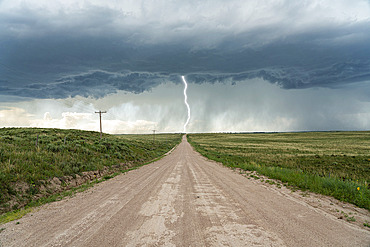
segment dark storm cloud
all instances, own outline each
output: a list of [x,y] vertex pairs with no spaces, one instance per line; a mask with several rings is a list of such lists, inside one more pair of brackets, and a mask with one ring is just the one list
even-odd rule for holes
[[[22,97],[33,97],[42,99],[51,98],[66,98],[81,95],[79,96],[101,98],[108,94],[115,93],[120,90],[136,93],[141,93],[154,87],[166,81],[169,78],[160,74],[150,73],[134,73],[130,72],[124,73],[112,73],[104,71],[90,71],[90,72],[82,74],[64,77],[56,80],[52,83],[33,83],[25,85],[22,87],[12,87],[4,85],[0,86],[0,90],[5,94],[12,95],[16,95]],[[0,81],[1,85],[6,83]]]
[[271,68],[259,69],[254,71],[230,74],[190,74],[188,77],[190,81],[197,83],[212,83],[227,82],[229,81],[233,83],[255,78],[261,78],[272,83],[276,83],[286,89],[298,88],[321,87],[337,88],[352,82],[370,81],[370,61],[364,61],[361,63],[357,61],[351,62],[335,63],[326,67],[319,67],[308,70],[305,68],[299,67],[277,68]]
[[77,95],[99,97],[121,90],[137,93],[144,92],[166,81],[181,82],[179,75],[186,74],[191,82],[202,83],[236,82],[254,78],[261,78],[287,89],[294,88],[324,87],[335,88],[357,82],[370,81],[370,34],[369,1],[354,2],[343,0],[335,3],[310,1],[297,3],[286,1],[263,3],[259,1],[236,1],[220,1],[188,2],[174,1],[170,3],[127,1],[125,5],[113,4],[97,1],[93,3],[36,1],[4,1],[0,3],[0,88],[0,94],[36,98],[63,98]]

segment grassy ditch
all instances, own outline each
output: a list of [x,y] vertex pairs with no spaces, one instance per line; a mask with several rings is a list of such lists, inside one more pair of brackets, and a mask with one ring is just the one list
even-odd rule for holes
[[25,207],[7,212],[0,215],[0,224],[2,224],[22,218],[25,215],[33,211],[34,208],[40,206],[44,204],[62,200],[64,198],[73,196],[75,193],[82,192],[92,187],[96,184],[110,179],[124,172],[138,168],[141,166],[137,166],[124,170],[119,171],[121,172],[116,172],[110,175],[105,176],[100,179],[96,179],[89,182],[81,185],[77,187],[74,187],[69,190],[63,191],[58,193],[54,193],[37,199],[31,200]]
[[352,203],[360,207],[370,210],[370,190],[369,186],[370,180],[370,132],[307,132],[303,133],[233,134],[188,134],[188,140],[195,149],[207,158],[220,162],[229,167],[237,167],[245,170],[256,171],[260,174],[267,176],[273,179],[277,179],[290,186],[334,197],[340,200]]
[[113,173],[118,170],[128,169],[145,163],[160,157],[181,141],[181,134],[157,134],[153,144],[153,135],[112,135],[104,134],[102,140],[97,132],[73,130],[24,128],[1,128],[0,133],[0,214],[21,208],[36,200],[50,196],[54,192],[42,190],[51,178],[61,178],[62,186],[66,186],[62,178],[67,176],[72,177],[81,176],[88,171],[103,171]]

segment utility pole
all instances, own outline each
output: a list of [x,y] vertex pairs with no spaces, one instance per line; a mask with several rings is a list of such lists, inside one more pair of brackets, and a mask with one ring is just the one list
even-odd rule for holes
[[103,112],[101,111],[98,112],[94,112],[97,113],[99,113],[100,123],[100,140],[102,137],[102,125],[101,114],[106,113],[108,112],[104,111]]

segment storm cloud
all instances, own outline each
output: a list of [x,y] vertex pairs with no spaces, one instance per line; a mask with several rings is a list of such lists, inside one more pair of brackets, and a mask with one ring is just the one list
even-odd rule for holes
[[197,83],[239,82],[247,79],[260,78],[279,85],[284,89],[319,87],[334,88],[348,84],[370,80],[370,5],[368,1],[263,1],[219,1],[127,1],[123,3],[100,1],[0,1],[0,75],[0,94],[34,98],[63,98],[77,95],[99,97],[122,90],[129,92],[141,93],[167,81],[180,82],[180,75],[184,74]]
[[59,99],[77,96],[100,98],[108,94],[115,93],[119,90],[136,93],[141,93],[150,89],[168,80],[168,76],[155,73],[149,73],[145,72],[137,73],[132,72],[122,73],[116,73],[98,70],[100,71],[90,71],[86,73],[76,75],[66,76],[56,80],[51,83],[32,83],[16,87],[9,87],[7,83],[3,81],[2,91],[11,95],[15,95],[23,97],[32,97],[44,99],[51,98]]
[[106,130],[111,133],[151,133],[152,129],[169,132],[180,131],[186,119],[186,110],[183,103],[181,76],[185,75],[189,85],[188,96],[192,114],[188,129],[192,132],[233,131],[347,130],[370,129],[370,2],[366,0],[304,0],[300,1],[278,0],[236,0],[174,1],[158,0],[153,1],[141,0],[114,1],[92,0],[87,1],[67,0],[0,0],[0,126],[26,126],[72,128],[96,130],[97,122],[95,111],[108,110],[104,117]]
[[[366,101],[370,88],[370,84],[363,83],[354,87],[333,89],[327,88],[317,88],[285,90],[278,86],[261,79],[253,79],[233,85],[229,83],[201,84],[189,83],[188,93],[191,112],[191,118],[186,131],[193,132],[251,132],[266,131],[347,130],[367,130],[370,125],[370,100]],[[187,117],[187,110],[183,101],[183,84],[165,83],[154,88],[149,92],[144,92],[139,94],[120,92],[99,99],[87,98],[78,96],[71,98],[57,100],[45,99],[34,100],[29,102],[12,103],[12,107],[0,111],[3,126],[23,126],[63,128],[74,128],[99,131],[99,115],[94,113],[100,109],[108,111],[103,116],[103,131],[110,133],[141,133],[150,134],[154,128],[159,132],[181,132]]]

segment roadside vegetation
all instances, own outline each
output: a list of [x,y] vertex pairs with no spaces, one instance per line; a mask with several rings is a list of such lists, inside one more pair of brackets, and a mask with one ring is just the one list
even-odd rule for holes
[[370,210],[370,132],[314,132],[292,133],[222,134],[188,134],[188,140],[195,149],[207,158],[220,162],[229,167],[252,171],[270,178],[279,180],[288,186],[331,196],[343,201],[352,203],[360,207]]
[[[71,190],[73,186],[67,183],[77,177],[86,178],[101,176],[101,180],[108,179],[121,172],[129,170],[159,158],[169,151],[177,144],[181,142],[181,134],[155,134],[155,143],[152,135],[112,135],[104,134],[101,140],[98,132],[74,130],[27,128],[1,128],[0,133],[0,214],[13,210],[17,210],[35,202],[40,202],[47,197],[52,200],[59,196],[63,196],[62,191]],[[60,178],[56,180],[62,188],[54,192],[48,186],[54,178]],[[95,174],[90,171],[97,171]]]

